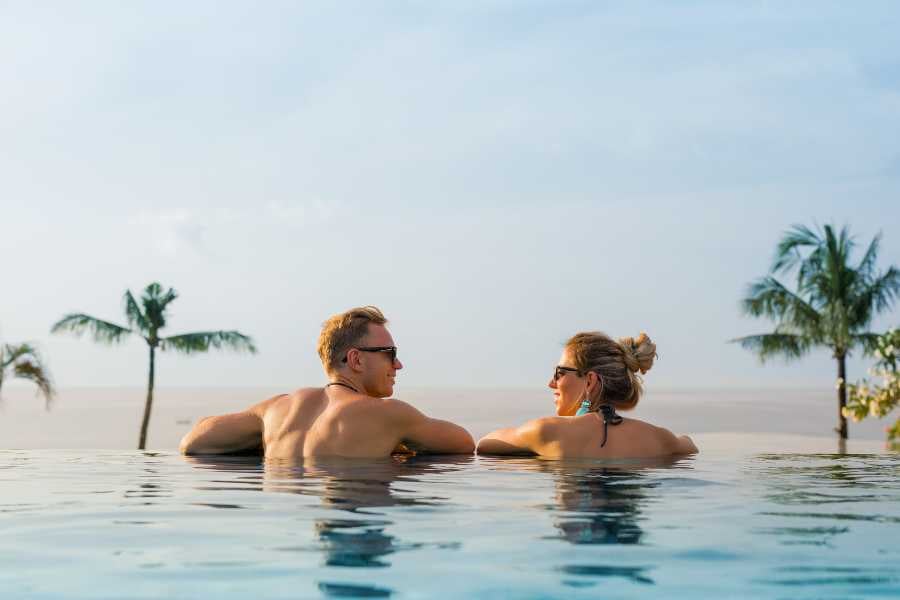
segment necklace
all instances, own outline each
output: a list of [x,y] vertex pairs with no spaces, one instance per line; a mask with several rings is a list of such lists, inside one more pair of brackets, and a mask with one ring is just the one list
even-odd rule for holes
[[341,386],[349,389],[357,393],[360,393],[356,388],[346,383],[342,382],[331,382],[325,385],[326,388],[332,386]]

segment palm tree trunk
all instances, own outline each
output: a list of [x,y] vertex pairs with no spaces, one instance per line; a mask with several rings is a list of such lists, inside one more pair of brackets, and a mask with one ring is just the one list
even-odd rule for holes
[[142,423],[140,433],[138,450],[144,450],[146,446],[146,439],[153,399],[155,364],[155,347],[151,344],[150,349],[149,374],[147,395]]
[[847,420],[843,413],[843,409],[846,405],[847,401],[846,386],[846,358],[844,354],[840,354],[835,357],[838,363],[838,373],[839,383],[837,391],[838,397],[838,425],[836,430],[839,434],[840,439],[845,440],[848,436]]

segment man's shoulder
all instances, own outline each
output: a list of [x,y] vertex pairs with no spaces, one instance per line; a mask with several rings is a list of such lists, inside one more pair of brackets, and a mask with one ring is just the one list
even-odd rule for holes
[[323,397],[324,393],[324,388],[299,388],[292,392],[275,395],[253,406],[249,411],[256,414],[261,417],[271,410],[278,410],[287,408],[294,405],[306,403]]
[[369,412],[374,416],[393,421],[401,420],[414,419],[421,416],[423,414],[410,404],[404,401],[394,398],[381,398],[366,396],[351,404],[358,410]]
[[363,396],[360,400],[360,405],[362,405],[388,413],[401,412],[405,412],[416,409],[412,405],[396,398],[381,398],[370,396]]
[[324,393],[325,387],[302,387],[304,388],[299,388],[286,395],[290,398],[295,399],[302,399],[321,396]]

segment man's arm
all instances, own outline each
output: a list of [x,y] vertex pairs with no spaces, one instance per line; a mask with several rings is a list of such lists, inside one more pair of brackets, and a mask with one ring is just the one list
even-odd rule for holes
[[400,422],[402,442],[418,451],[441,454],[471,454],[475,446],[474,441],[470,433],[462,427],[451,422],[428,417],[410,405],[404,402],[393,400],[392,404]]
[[534,419],[517,428],[507,428],[495,430],[482,438],[478,443],[477,450],[478,454],[510,455],[528,455],[539,454],[542,446],[548,425],[544,419]]
[[263,416],[267,407],[281,396],[276,396],[260,403],[242,412],[202,418],[182,440],[180,444],[180,451],[184,454],[225,454],[263,447]]

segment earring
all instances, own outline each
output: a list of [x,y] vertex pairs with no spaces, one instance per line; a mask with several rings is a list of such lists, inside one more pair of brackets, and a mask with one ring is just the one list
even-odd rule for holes
[[591,404],[588,393],[586,388],[585,393],[585,397],[582,401],[580,406],[575,416],[581,416],[589,413],[591,408]]

